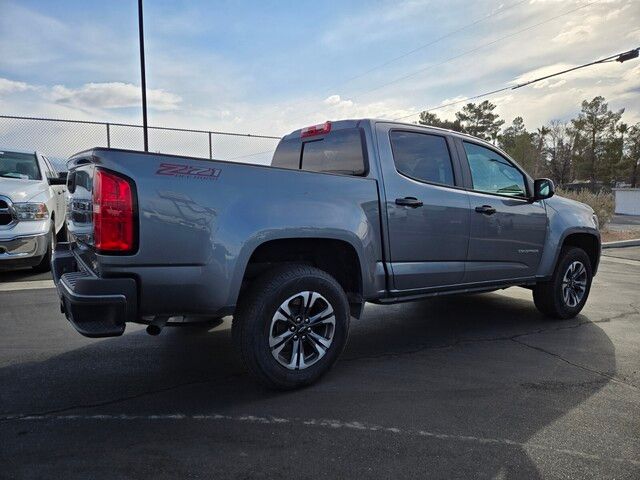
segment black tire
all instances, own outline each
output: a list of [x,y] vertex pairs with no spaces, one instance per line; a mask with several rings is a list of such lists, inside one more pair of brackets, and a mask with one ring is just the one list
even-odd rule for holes
[[[589,294],[592,281],[592,267],[589,257],[584,250],[577,247],[566,247],[561,250],[551,281],[545,282],[541,282],[536,285],[533,290],[533,294],[534,302],[539,311],[550,317],[558,319],[567,319],[575,317],[583,308],[587,300]],[[563,293],[563,280],[569,268],[577,262],[583,265],[586,271],[586,285],[583,295],[575,305],[569,305],[565,300]]]
[[55,228],[52,223],[49,234],[47,236],[47,250],[45,254],[40,263],[32,267],[34,271],[41,273],[50,271],[51,267],[51,263],[53,251],[55,247],[56,241],[56,237]]
[[67,242],[68,240],[66,225],[63,222],[63,225],[59,231],[56,236],[56,241],[59,242]]
[[[232,335],[235,346],[248,370],[263,384],[270,388],[284,390],[292,389],[308,385],[316,381],[331,368],[345,347],[348,336],[350,312],[346,294],[336,280],[324,271],[305,265],[289,265],[274,268],[255,280],[239,300],[232,326]],[[323,308],[326,303],[334,311],[329,321],[336,321],[332,327],[331,342],[327,349],[316,347],[319,343],[313,342],[311,334],[299,333],[299,343],[306,346],[301,347],[303,363],[305,359],[305,347],[312,358],[315,347],[317,351],[325,350],[315,361],[307,366],[285,367],[276,357],[278,353],[273,354],[269,343],[272,338],[276,313],[287,300],[295,297],[293,309],[296,302],[300,303],[296,294],[313,291],[321,296],[315,299]],[[311,309],[315,304],[306,309],[303,305],[299,312],[291,316],[291,321],[282,321],[286,327],[284,333],[290,328],[302,328],[307,319],[311,317]],[[303,322],[296,326],[294,321]],[[292,341],[288,339],[280,344]]]

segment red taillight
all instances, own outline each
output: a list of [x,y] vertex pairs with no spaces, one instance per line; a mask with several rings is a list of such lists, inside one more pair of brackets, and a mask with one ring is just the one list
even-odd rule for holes
[[93,215],[94,245],[98,251],[107,253],[111,252],[118,253],[130,252],[134,249],[135,233],[133,195],[132,189],[128,180],[109,172],[97,169],[93,181]]
[[327,121],[325,123],[307,127],[301,130],[301,138],[309,137],[319,135],[326,134],[331,131],[331,122]]

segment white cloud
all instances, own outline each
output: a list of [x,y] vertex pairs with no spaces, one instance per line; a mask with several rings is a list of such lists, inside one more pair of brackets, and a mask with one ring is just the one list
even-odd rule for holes
[[628,3],[617,9],[611,10],[605,15],[605,20],[607,21],[612,20],[620,16],[621,13],[629,9],[633,5],[630,3]]
[[[109,109],[135,107],[140,106],[140,87],[132,84],[119,82],[110,82],[106,83],[89,83],[77,88],[69,88],[62,85],[54,85],[49,94],[50,99],[56,103],[68,105],[83,109]],[[181,99],[178,95],[159,89],[147,89],[147,98],[149,107],[159,110],[173,110],[178,108]]]
[[33,87],[24,82],[15,81],[8,79],[4,78],[0,78],[0,95],[9,93],[22,92],[32,89]]
[[326,105],[333,107],[340,107],[342,108],[347,107],[352,107],[354,104],[354,102],[350,100],[342,100],[340,95],[332,95],[328,97],[322,102]]
[[554,37],[552,41],[557,43],[561,43],[565,45],[572,44],[577,42],[584,41],[590,36],[592,30],[589,26],[583,25],[577,25],[569,29],[563,31]]

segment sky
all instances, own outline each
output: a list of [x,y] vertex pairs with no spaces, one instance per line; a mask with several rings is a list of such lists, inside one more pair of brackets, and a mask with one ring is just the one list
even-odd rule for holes
[[[520,0],[454,1],[417,0],[179,1],[145,0],[145,32],[149,118],[150,125],[219,130],[279,136],[306,125],[344,118],[374,117],[393,119],[640,46],[640,0]],[[0,0],[0,114],[121,122],[141,123],[139,55],[136,0],[85,1],[73,0]],[[640,122],[640,60],[595,66],[525,88],[489,97],[507,123],[520,114],[530,130],[552,120],[566,120],[578,113],[581,101],[602,94],[614,109],[625,108],[625,122]],[[451,118],[460,105],[436,111],[442,117]]]

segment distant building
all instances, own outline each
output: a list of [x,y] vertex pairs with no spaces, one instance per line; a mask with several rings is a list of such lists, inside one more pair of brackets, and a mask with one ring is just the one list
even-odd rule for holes
[[640,215],[640,188],[615,188],[613,189],[615,196],[615,214],[632,215]]

